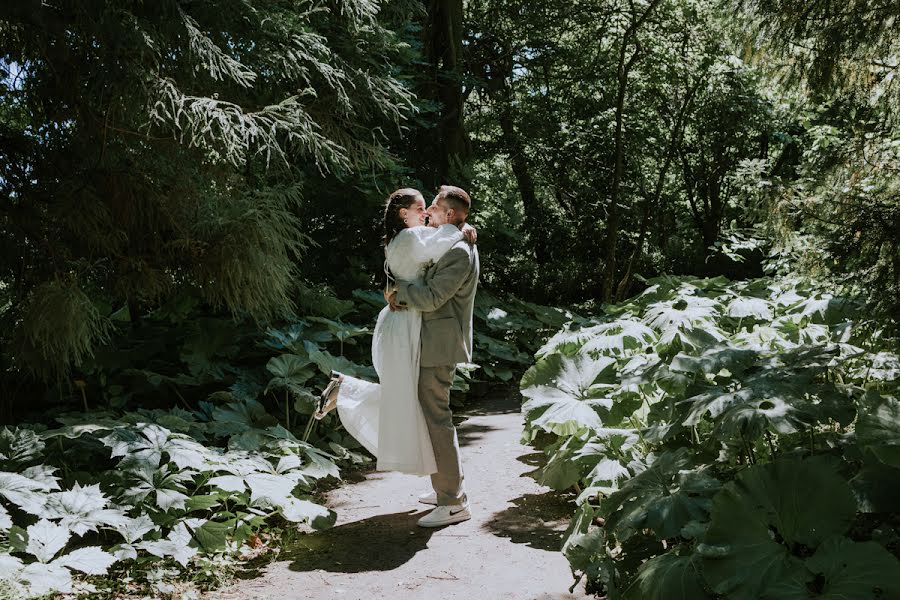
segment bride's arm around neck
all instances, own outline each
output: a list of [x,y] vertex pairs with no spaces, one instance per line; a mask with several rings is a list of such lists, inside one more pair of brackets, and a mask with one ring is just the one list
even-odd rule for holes
[[449,249],[463,238],[462,232],[454,225],[446,224],[439,227],[418,226],[402,230],[389,245],[389,250],[404,254],[417,262],[437,261]]

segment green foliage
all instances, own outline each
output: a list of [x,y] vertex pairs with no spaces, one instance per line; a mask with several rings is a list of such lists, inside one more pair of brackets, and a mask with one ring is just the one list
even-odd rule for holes
[[560,330],[536,354],[536,362],[521,379],[527,442],[540,443],[549,460],[537,475],[541,482],[556,489],[577,489],[576,512],[562,548],[577,576],[587,575],[590,586],[614,598],[737,598],[888,597],[897,587],[897,509],[888,496],[900,488],[898,410],[895,340],[884,335],[882,324],[867,320],[863,307],[805,280],[768,278],[732,283],[727,280],[660,277],[635,299],[610,307],[606,316]]
[[[370,327],[381,304],[360,290],[353,300],[342,300],[328,290],[320,290],[321,302],[315,303],[311,285],[306,301],[321,308],[316,314],[259,329],[254,322],[210,317],[195,301],[172,302],[139,323],[140,327],[117,331],[87,364],[71,403],[86,412],[61,414],[51,430],[39,424],[0,430],[0,561],[11,587],[26,596],[74,589],[80,576],[70,572],[83,564],[91,575],[124,572],[147,578],[151,570],[177,565],[185,575],[200,570],[207,560],[237,560],[251,536],[273,535],[285,522],[317,528],[331,527],[337,515],[312,500],[318,480],[340,476],[340,466],[371,462],[365,451],[341,427],[335,411],[321,422],[311,419],[318,395],[333,370],[376,381],[371,363]],[[468,365],[457,383],[456,399],[473,384],[503,384],[520,375],[528,356],[541,345],[551,330],[572,313],[484,293],[480,296],[476,319],[481,335],[476,364]],[[58,542],[77,548],[66,554],[52,544]]]
[[[65,427],[53,430],[4,428],[0,434],[14,448],[40,437],[36,452],[15,455],[15,465],[6,462],[0,476],[0,529],[4,577],[18,593],[30,598],[52,592],[72,592],[72,569],[91,575],[104,575],[112,564],[127,560],[135,567],[147,564],[147,556],[173,560],[185,569],[199,552],[216,553],[235,541],[238,545],[278,515],[288,521],[325,528],[334,522],[334,513],[306,499],[317,478],[339,475],[333,456],[300,441],[281,427],[256,428],[257,419],[230,417],[230,422],[244,427],[222,429],[203,409],[191,413],[177,409],[156,414],[158,421],[170,416],[187,425],[188,433],[177,433],[147,421],[147,414],[125,413],[115,420],[98,418],[90,413],[64,419]],[[244,449],[226,449],[253,432],[261,441],[250,454]],[[75,549],[62,553],[75,538],[80,538]],[[239,414],[233,401],[230,415]]]
[[402,36],[417,13],[409,2],[381,4],[366,0],[330,5],[245,1],[222,4],[168,0],[144,6],[121,1],[91,5],[68,1],[32,6],[9,4],[0,9],[0,219],[0,341],[4,372],[31,372],[50,382],[83,366],[110,332],[110,321],[133,323],[170,302],[191,298],[209,310],[267,322],[304,309],[301,256],[331,231],[358,237],[372,249],[378,242],[362,232],[370,226],[345,225],[341,233],[324,213],[331,203],[374,209],[385,193],[371,173],[400,176],[392,146],[416,104],[406,87],[406,67],[415,56]]
[[[739,265],[710,248],[731,230],[752,226],[760,217],[749,210],[739,192],[743,162],[777,154],[781,147],[779,133],[785,114],[771,102],[759,67],[739,59],[738,36],[729,35],[734,18],[717,3],[688,0],[631,3],[623,1],[545,2],[540,7],[521,1],[480,0],[468,3],[467,42],[471,80],[467,126],[475,147],[473,184],[481,200],[473,219],[492,236],[480,238],[485,281],[524,297],[551,304],[599,298],[604,291],[623,298],[637,290],[634,274],[648,277],[664,272],[756,271],[762,254],[751,246],[731,253],[748,264]],[[605,290],[599,275],[615,254],[615,289]],[[613,248],[602,241],[614,234]]]
[[758,192],[757,206],[766,209],[765,230],[775,241],[782,268],[830,277],[846,286],[847,292],[866,300],[873,309],[889,317],[898,314],[898,272],[900,249],[896,232],[900,226],[900,209],[896,175],[900,158],[897,127],[899,101],[896,59],[900,44],[893,26],[900,14],[897,3],[875,6],[868,3],[851,3],[836,11],[828,1],[755,0],[738,2],[751,25],[745,29],[744,55],[767,71],[771,88],[791,110],[790,124],[784,129],[782,150],[750,180]]

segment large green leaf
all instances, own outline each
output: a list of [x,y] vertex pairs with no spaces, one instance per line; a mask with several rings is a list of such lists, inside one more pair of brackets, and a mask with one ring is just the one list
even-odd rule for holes
[[[787,584],[793,579],[802,578],[803,565],[791,551],[815,548],[829,537],[846,532],[856,513],[856,503],[848,484],[838,473],[836,467],[822,459],[781,459],[767,465],[751,467],[741,472],[735,480],[726,484],[713,500],[710,525],[698,550],[703,556],[703,574],[715,591],[737,600],[750,600],[763,596],[769,586]],[[810,493],[814,490],[827,490],[827,493]]]
[[769,589],[765,597],[774,600],[874,600],[900,597],[900,561],[876,542],[855,542],[843,536],[836,536],[826,540],[806,562],[806,567],[810,575],[782,579]]
[[49,479],[45,477],[29,477],[28,469],[23,474],[8,472],[0,472],[0,495],[26,512],[35,515],[42,515],[48,491],[59,489],[56,478]]
[[276,419],[267,413],[264,407],[257,400],[231,402],[223,407],[214,407],[212,411],[212,417],[216,423],[230,425],[237,431],[242,431],[253,428],[264,428],[277,423]]
[[706,348],[698,355],[694,356],[683,352],[676,355],[670,363],[670,368],[674,371],[715,375],[723,369],[727,369],[733,375],[741,373],[757,359],[758,353],[752,350],[742,349],[727,345],[719,345]]
[[881,397],[871,392],[867,397],[868,403],[868,410],[861,411],[856,426],[857,439],[860,446],[867,447],[883,462],[894,467],[900,467],[900,402],[895,398],[888,396]]
[[699,558],[690,554],[682,556],[670,551],[647,561],[640,567],[638,574],[627,596],[629,600],[702,600],[711,597],[704,588],[702,579],[699,572]]
[[767,321],[773,319],[773,313],[770,303],[764,299],[751,297],[736,297],[728,304],[726,313],[729,317],[741,319],[748,319],[760,321]]
[[631,357],[625,365],[621,367],[621,379],[620,390],[638,392],[650,389],[657,386],[672,397],[682,398],[683,394],[691,383],[693,378],[681,372],[673,371],[667,363],[654,354],[643,354]]
[[800,347],[760,360],[754,366],[755,374],[738,378],[736,383],[726,382],[724,386],[707,391],[683,401],[691,407],[684,425],[697,425],[707,413],[716,421],[718,434],[723,441],[737,437],[755,438],[769,425],[780,434],[793,433],[819,422],[826,423],[832,420],[845,425],[851,422],[855,414],[851,397],[852,388],[831,382],[815,383],[814,379],[823,371],[834,357],[834,348],[817,348]]
[[591,429],[602,427],[602,422],[598,411],[608,410],[612,405],[612,400],[603,396],[609,385],[600,383],[612,381],[614,376],[616,360],[609,357],[594,358],[589,355],[579,355],[570,358],[559,354],[553,354],[542,358],[525,373],[522,379],[522,395],[529,399],[523,405],[522,410],[530,427],[539,427],[558,435],[571,435],[586,428]]
[[48,563],[67,544],[72,534],[66,527],[51,522],[45,519],[41,520],[27,528],[27,545],[24,551],[34,556],[42,563]]
[[619,482],[630,477],[631,473],[625,466],[635,458],[635,446],[640,438],[635,430],[603,428],[596,431],[573,455],[574,460],[589,470],[583,478],[587,485],[578,497],[577,503],[601,493],[608,496],[619,488]]
[[327,343],[334,338],[328,330],[316,330],[309,328],[309,323],[304,320],[291,324],[281,329],[267,329],[264,343],[266,347],[281,351],[286,349],[292,352],[300,354],[305,353],[305,342],[320,343]]
[[643,318],[643,322],[661,333],[682,326],[693,329],[707,325],[716,326],[716,319],[721,316],[721,305],[715,300],[699,296],[688,296],[654,303],[649,306]]
[[308,320],[325,325],[330,333],[337,339],[343,342],[354,337],[371,334],[371,330],[365,327],[361,327],[340,321],[333,320],[322,317],[308,317]]
[[479,353],[485,353],[492,358],[524,365],[531,362],[527,354],[518,350],[514,344],[477,332],[474,333],[475,345]]
[[779,433],[792,433],[802,429],[814,421],[815,411],[811,403],[806,400],[804,386],[788,377],[771,376],[757,376],[745,380],[739,389],[732,391],[727,388],[717,388],[682,401],[691,407],[683,425],[690,426],[698,425],[707,413],[716,421],[723,435],[727,437],[739,436],[755,437],[761,434],[768,423]]
[[207,378],[222,379],[230,367],[226,359],[235,357],[239,351],[239,347],[236,343],[237,333],[235,325],[227,320],[210,318],[203,318],[190,323],[191,331],[183,346],[180,359],[186,363],[192,376],[201,379]]
[[266,392],[273,388],[284,388],[299,392],[308,379],[315,375],[315,370],[309,366],[313,363],[311,358],[292,354],[285,354],[271,358],[265,368],[274,375],[266,387]]
[[[554,387],[544,386],[536,386],[522,390],[522,395],[529,399],[522,406],[522,411],[530,427],[537,427],[560,436],[573,435],[585,429],[600,429],[603,425],[597,410],[593,407],[590,400],[582,400]],[[612,403],[603,404],[601,408],[608,408]]]
[[657,341],[657,336],[654,331],[639,321],[628,319],[621,319],[592,328],[592,335],[584,344],[581,352],[595,352],[622,356],[641,351],[654,345]]
[[108,568],[117,561],[116,557],[104,551],[100,547],[94,546],[89,546],[76,549],[58,558],[51,563],[50,567],[59,566],[66,567],[72,569],[91,575],[103,575],[107,574]]
[[876,352],[863,355],[864,360],[861,363],[855,375],[861,380],[866,382],[873,381],[878,381],[888,383],[894,386],[900,385],[900,356],[891,352]]
[[571,355],[579,353],[581,349],[587,341],[593,338],[604,324],[586,326],[580,323],[571,323],[565,328],[559,331],[552,336],[540,347],[536,353],[537,358],[556,353]]
[[371,306],[371,307],[380,311],[387,303],[382,292],[371,290],[356,289],[352,293],[353,296]]
[[571,565],[572,571],[586,573],[589,578],[596,579],[600,574],[604,560],[607,554],[606,545],[607,536],[604,529],[593,525],[596,514],[594,509],[589,503],[582,503],[576,510],[567,530],[563,535],[562,551]]
[[342,356],[335,356],[326,351],[320,350],[313,344],[307,342],[307,348],[310,359],[317,365],[321,373],[329,376],[334,371],[347,375],[373,380],[377,378],[377,374],[373,368],[365,365],[358,364]]
[[281,514],[288,520],[294,522],[307,522],[315,529],[320,530],[332,527],[336,521],[337,513],[332,510],[306,499],[295,498],[291,498],[281,506]]
[[552,446],[546,450],[550,455],[548,462],[540,469],[538,482],[555,490],[566,490],[580,481],[583,470],[583,465],[575,459],[576,453],[584,446],[584,441],[578,437],[562,437],[559,445]]
[[551,354],[540,359],[522,376],[521,387],[525,389],[534,386],[553,386],[575,397],[582,398],[592,398],[597,396],[595,385],[601,383],[612,383],[615,379],[615,367],[617,363],[616,359],[611,357],[601,357],[595,358],[585,354],[569,357],[557,354]]
[[795,347],[796,343],[790,339],[783,331],[769,325],[759,324],[749,330],[743,328],[735,334],[730,337],[731,343],[739,347],[745,348],[759,352],[770,350],[786,350]]
[[540,305],[518,299],[514,297],[510,299],[510,306],[521,310],[528,313],[540,322],[547,326],[555,328],[560,328],[568,322],[573,320],[580,320],[580,317],[565,309],[550,306]]
[[77,535],[82,536],[89,531],[96,532],[101,525],[112,527],[120,526],[129,521],[124,511],[119,509],[107,508],[109,501],[102,493],[98,484],[82,487],[77,483],[69,490],[47,494],[46,503],[42,516],[49,519],[57,520],[60,525],[64,526]]
[[193,534],[196,539],[204,550],[211,553],[225,548],[229,534],[234,528],[234,523],[219,522],[208,520],[200,526],[193,529]]
[[715,592],[726,595],[729,600],[757,600],[771,583],[803,569],[799,560],[790,555],[787,548],[773,539],[765,515],[754,510],[749,498],[729,483],[714,498],[711,512],[712,522],[705,535],[704,542],[697,547],[698,553],[703,557],[702,568],[705,580]]
[[855,542],[843,537],[835,537],[825,541],[807,562],[808,570],[825,576],[825,585],[819,597],[837,600],[868,600],[874,598],[900,598],[900,561],[875,542]]
[[727,336],[724,331],[711,322],[692,324],[681,324],[670,327],[661,333],[656,349],[657,353],[661,356],[667,356],[678,350],[686,350],[692,353],[698,353],[706,347],[722,343],[726,340]]
[[813,320],[818,323],[835,324],[847,319],[854,305],[848,298],[835,297],[829,292],[814,292],[813,294],[805,298],[791,308],[791,312]]
[[706,520],[711,497],[719,488],[719,482],[707,474],[706,469],[697,467],[689,449],[682,448],[663,453],[647,468],[622,484],[618,490],[601,504],[602,513],[607,516],[606,529],[615,532],[620,541],[626,539],[637,530],[650,527],[661,540],[677,536],[684,525],[693,520]]
[[876,459],[871,459],[869,464],[865,464],[861,470],[849,481],[851,485],[858,502],[858,508],[860,512],[875,513],[887,513],[894,512],[897,507],[897,500],[900,496],[900,469],[885,464]]

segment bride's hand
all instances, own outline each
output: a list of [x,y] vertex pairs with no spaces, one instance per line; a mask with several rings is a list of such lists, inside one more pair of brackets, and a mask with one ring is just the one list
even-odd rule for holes
[[466,240],[473,244],[477,242],[477,230],[472,226],[466,223],[462,228],[463,235]]

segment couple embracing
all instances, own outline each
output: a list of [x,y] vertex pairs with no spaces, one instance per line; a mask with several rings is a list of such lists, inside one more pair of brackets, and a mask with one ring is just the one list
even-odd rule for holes
[[373,335],[372,359],[380,384],[336,373],[321,397],[317,419],[336,407],[345,429],[377,458],[376,470],[391,470],[420,475],[430,475],[433,491],[422,494],[418,501],[437,507],[418,521],[418,526],[435,527],[468,520],[471,516],[464,487],[458,440],[449,405],[450,391],[457,363],[471,362],[473,307],[480,269],[474,228],[465,223],[472,203],[467,193],[458,187],[443,185],[428,208],[420,191],[408,188],[397,190],[387,199],[384,216],[385,268],[389,279],[384,292],[388,304],[379,314]]

